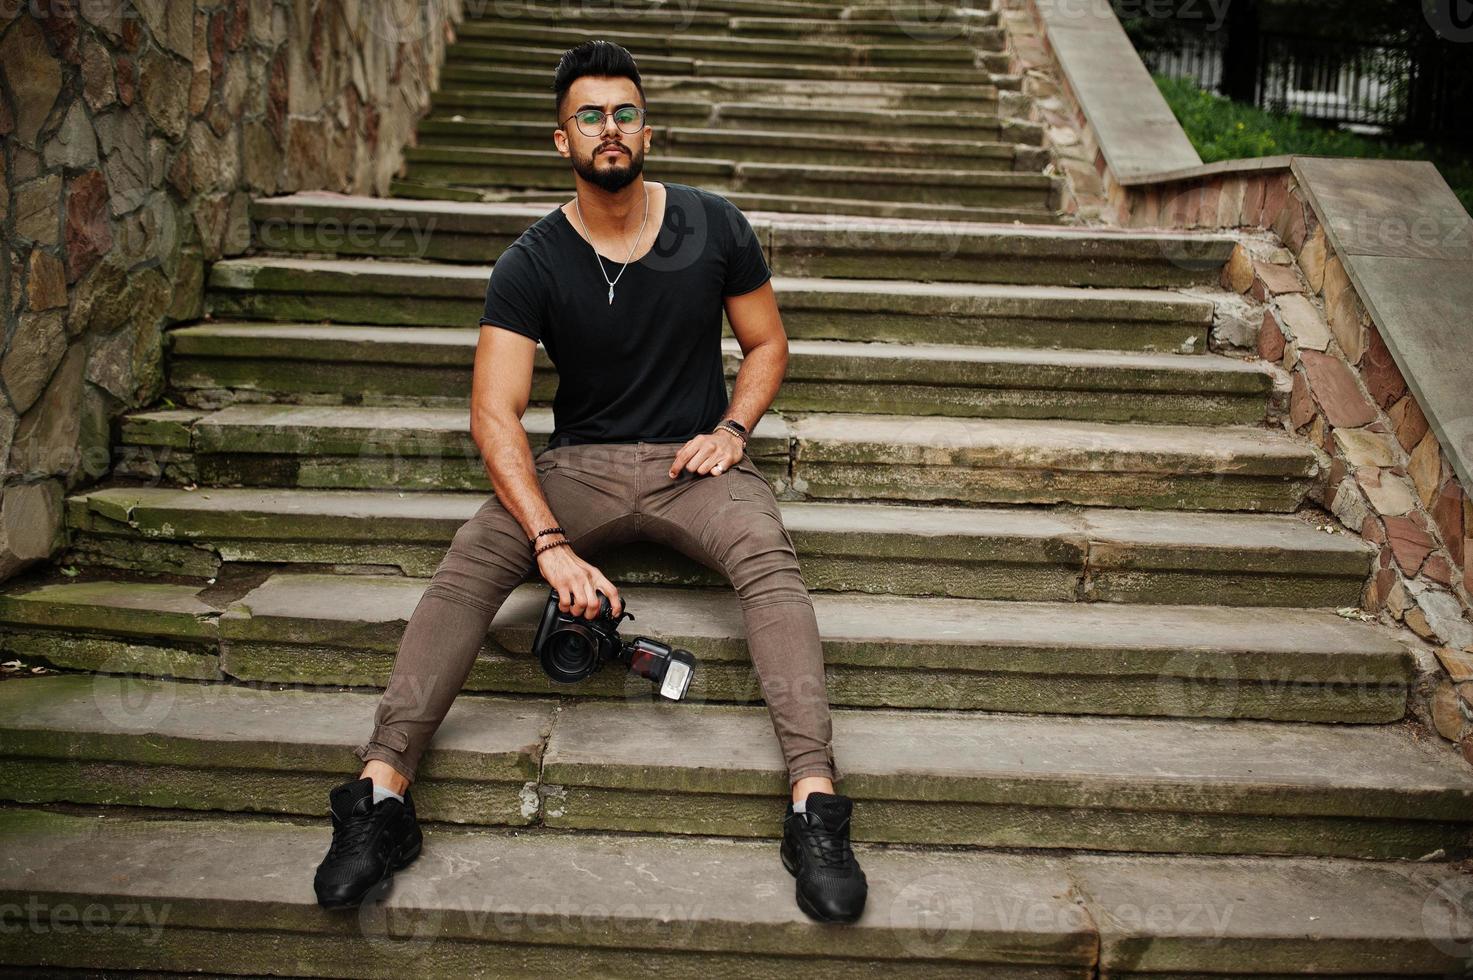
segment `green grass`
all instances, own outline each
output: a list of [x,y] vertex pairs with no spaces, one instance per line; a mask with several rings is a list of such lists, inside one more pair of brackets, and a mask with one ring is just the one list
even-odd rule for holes
[[1154,76],[1157,85],[1204,162],[1287,154],[1384,159],[1431,159],[1467,210],[1473,213],[1473,161],[1467,154],[1422,143],[1395,143],[1328,128],[1308,120],[1296,113],[1282,114],[1269,112],[1204,91],[1191,81]]

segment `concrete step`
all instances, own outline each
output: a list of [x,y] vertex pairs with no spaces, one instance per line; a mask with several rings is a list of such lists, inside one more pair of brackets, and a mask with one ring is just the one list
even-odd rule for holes
[[[1324,611],[1212,606],[1151,606],[916,598],[818,592],[813,597],[827,662],[827,697],[836,706],[1026,711],[1054,714],[1145,715],[1359,723],[1402,719],[1415,664],[1391,631]],[[278,572],[234,601],[202,586],[130,580],[75,581],[0,594],[0,650],[61,668],[272,684],[385,687],[402,632],[428,580],[389,576]],[[621,597],[638,618],[638,632],[691,651],[700,662],[687,701],[757,702],[762,696],[747,654],[740,602],[729,589],[684,589],[621,585]],[[551,683],[531,655],[531,642],[549,591],[535,573],[503,603],[465,689],[479,692],[639,698],[642,681],[610,669],[571,689]]]
[[552,19],[500,18],[490,21],[469,19],[458,28],[456,42],[448,51],[453,56],[487,47],[562,51],[592,37],[602,38],[639,52],[641,72],[664,73],[680,63],[726,61],[746,63],[787,62],[796,65],[912,67],[918,65],[970,68],[982,52],[1003,52],[1007,39],[1000,27],[973,25],[960,18],[950,18],[943,26],[959,33],[956,37],[922,40],[906,35],[901,25],[892,19],[882,37],[858,42],[838,36],[851,21],[830,17],[818,21],[823,28],[788,18],[768,18],[767,23],[787,24],[787,31],[774,31],[770,26],[759,36],[748,36],[726,29],[706,29],[694,23],[678,30],[625,23],[621,29],[592,31],[584,24],[566,26]]
[[[1016,166],[1014,144],[976,139],[945,139],[898,136],[882,144],[855,144],[852,135],[750,130],[722,127],[657,126],[651,121],[654,132],[649,154],[659,154],[662,164],[669,158],[723,159],[743,163],[817,164],[827,166],[900,166],[920,169],[1010,171],[1023,168]],[[418,126],[418,146],[437,149],[488,148],[528,150],[552,146],[552,127],[547,120],[488,122],[426,120]]]
[[[1118,965],[1183,970],[1226,964],[1242,977],[1313,962],[1329,969],[1396,967],[1398,975],[1449,975],[1467,931],[1455,914],[1460,877],[1452,867],[1333,861],[962,854],[861,847],[870,884],[869,912],[846,933],[845,956],[835,956],[831,931],[804,919],[787,895],[792,886],[765,844],[697,838],[677,845],[623,836],[435,830],[436,848],[395,879],[393,925],[382,913],[354,917],[361,941],[352,950],[334,943],[341,917],[315,907],[308,885],[281,875],[281,866],[312,867],[325,847],[322,829],[277,821],[211,820],[211,831],[243,857],[234,891],[210,864],[196,823],[107,812],[95,817],[12,809],[2,818],[32,861],[13,853],[0,881],[7,900],[55,889],[63,908],[111,909],[117,897],[153,916],[147,928],[119,928],[112,943],[67,934],[40,944],[16,929],[5,948],[12,962],[105,967],[162,955],[181,969],[203,969],[222,946],[241,947],[240,968],[264,971],[284,954],[321,971],[387,977],[410,962],[427,976],[515,970],[519,976],[708,976],[781,977],[798,970],[817,977],[951,977],[995,975],[1015,963],[1031,977],[1077,976]],[[119,867],[125,890],[103,892],[89,867]],[[1192,909],[1191,914],[1131,918],[1137,908]],[[688,881],[722,911],[718,917],[693,900]],[[362,938],[376,951],[364,963]]]
[[[902,4],[846,9],[833,6],[784,4],[777,10],[756,13],[715,7],[683,10],[670,8],[667,3],[644,6],[625,5],[616,13],[594,7],[558,9],[557,24],[574,25],[585,35],[607,37],[610,31],[690,31],[704,35],[728,34],[743,37],[816,37],[828,40],[894,40],[962,42],[973,33],[998,28],[999,14],[994,10]],[[469,31],[489,31],[494,38],[498,29],[507,25],[536,24],[547,15],[546,7],[503,4],[495,10],[467,11],[467,19],[459,30],[462,37]]]
[[[1454,748],[1405,727],[1082,717],[957,712],[835,709],[832,713],[835,760],[842,790],[855,799],[854,840],[900,843],[1221,854],[1299,854],[1383,859],[1466,852],[1473,813],[1473,775]],[[774,804],[788,786],[782,758],[766,709],[748,706],[464,697],[457,698],[419,768],[418,803],[424,819],[477,824],[542,824],[572,829],[770,837],[780,831]],[[0,684],[0,797],[24,803],[64,802],[319,815],[326,786],[356,763],[350,752],[370,731],[378,695],[187,683],[101,675],[55,675]]]
[[[745,212],[766,211],[810,217],[821,216],[968,221],[1013,222],[1028,225],[1057,225],[1063,220],[1058,212],[1023,208],[984,207],[816,197],[811,196],[723,191],[723,196]],[[479,203],[545,203],[544,212],[562,203],[561,195],[553,189],[469,188],[397,178],[391,181],[391,194],[398,200]]]
[[[665,155],[659,161],[659,175],[673,181],[692,184],[715,191],[785,192],[837,199],[855,198],[933,204],[1050,208],[1058,180],[1043,174],[987,169],[918,169],[902,166],[852,166],[811,163],[754,162],[707,157]],[[405,148],[409,176],[418,181],[465,187],[514,187],[565,188],[568,177],[568,161],[551,149],[519,149],[425,146]]]
[[[924,295],[926,282],[1138,288],[1214,285],[1236,242],[1230,235],[1015,226],[976,221],[860,220],[842,216],[822,217],[757,212],[748,216],[775,276],[823,277],[898,280],[915,295]],[[550,213],[557,204],[416,202],[319,193],[301,193],[253,201],[252,210],[257,245],[274,252],[307,252],[476,263],[481,277],[490,275],[486,266],[530,226]],[[1156,296],[1168,302],[1209,304],[1202,297]],[[378,267],[366,267],[360,275],[372,276]],[[552,195],[562,204],[566,193]],[[268,259],[230,260],[249,263]]]
[[[771,280],[789,339],[909,342],[994,346],[1205,353],[1215,308],[1210,298],[1161,290],[1008,285],[983,283],[935,283],[774,275]],[[258,256],[216,261],[209,270],[207,302],[214,319],[249,319],[424,327],[474,327],[482,314],[490,267],[374,260]]]
[[[778,492],[805,499],[983,503],[1055,503],[1178,510],[1294,511],[1324,471],[1311,448],[1275,429],[1246,426],[1203,426],[823,412],[784,416],[769,413],[755,426],[748,450]],[[123,462],[169,449],[170,478],[221,486],[428,490],[491,489],[464,409],[240,403],[215,411],[169,409],[123,416],[117,453]],[[536,453],[554,429],[551,408],[529,408],[521,420]]]
[[[717,37],[700,39],[703,49],[684,48],[670,55],[640,55],[641,69],[667,77],[764,79],[911,84],[988,85],[1009,66],[1006,54],[938,44],[942,54],[934,66],[922,60],[924,49],[914,45],[873,45],[816,44],[766,39]],[[564,47],[471,40],[458,41],[447,52],[444,78],[460,83],[477,77],[462,68],[529,69],[550,74],[544,66],[555,65]],[[772,47],[817,49],[820,54],[800,54],[793,57],[817,59],[812,61],[787,61],[762,49]],[[743,49],[722,57],[721,47],[735,44]],[[879,59],[871,64],[858,59],[870,56]]]
[[[1238,977],[1300,974],[1309,963],[1324,974],[1453,976],[1471,937],[1459,903],[1469,880],[1450,864],[1297,859],[1017,854],[857,845],[870,887],[865,914],[835,946],[835,930],[807,919],[791,899],[793,885],[767,841],[430,828],[422,857],[395,878],[387,905],[374,903],[346,916],[316,906],[309,874],[327,848],[326,823],[216,816],[206,822],[113,809],[79,814],[11,807],[0,813],[0,835],[15,844],[0,855],[0,903],[35,910],[49,923],[51,910],[96,909],[95,928],[0,932],[0,957],[13,964],[98,969],[148,963],[181,971],[217,970],[222,949],[239,972],[271,974],[285,961],[318,974],[375,977],[496,975],[704,980],[726,976],[773,980],[801,975],[842,980],[926,978],[1122,976],[1140,969],[1171,976],[1229,971]],[[220,851],[232,854],[231,874],[220,874]],[[342,941],[351,919],[353,942]]]
[[[978,417],[1049,418],[1206,424],[1244,424],[1262,421],[1275,381],[1270,367],[1214,354],[1199,357],[1165,354],[1048,350],[947,345],[792,340],[785,380],[772,407],[778,411],[846,411]],[[188,404],[211,408],[237,401],[465,407],[469,399],[473,358],[480,332],[462,328],[355,327],[334,325],[218,321],[174,329],[168,333],[170,387]],[[557,371],[540,345],[536,348],[531,393],[532,405],[550,405],[558,383]],[[743,357],[735,338],[722,339],[727,379],[734,379]]]
[[[1357,605],[1376,551],[1350,533],[1327,533],[1299,516],[1191,513],[1105,509],[964,508],[784,501],[782,513],[810,590],[959,598],[1166,604],[1197,603],[1209,595],[1215,604],[1236,606],[1339,607]],[[208,578],[233,562],[313,564],[397,571],[422,578],[432,575],[454,533],[485,499],[479,494],[202,488],[193,491],[150,485],[90,489],[67,500],[67,521],[76,549],[71,559]],[[669,550],[642,544],[611,551],[598,559],[601,569],[623,583],[730,587],[725,579]]]
[[[844,137],[853,133],[855,125],[881,126],[897,136],[987,140],[1035,146],[1042,145],[1042,125],[977,111],[964,115],[952,112],[854,106],[828,113],[806,106],[787,106],[775,103],[705,100],[682,92],[647,99],[653,128],[676,125],[697,128],[732,128],[743,131],[786,132]],[[492,94],[445,89],[435,94],[433,109],[425,122],[446,123],[458,119],[478,123],[533,123],[552,129],[546,94],[503,91]]]
[[[969,78],[961,82],[899,81],[889,78],[860,78],[853,68],[846,79],[799,78],[781,72],[760,76],[730,75],[653,75],[643,79],[646,97],[653,102],[688,98],[702,101],[758,103],[808,109],[863,108],[938,112],[953,111],[958,103],[976,104],[983,113],[994,111],[1000,92],[1020,90],[1021,76],[997,74]],[[549,70],[510,65],[452,63],[442,68],[441,88],[465,94],[491,96],[508,93],[548,92]],[[881,73],[893,73],[895,69],[874,69]]]

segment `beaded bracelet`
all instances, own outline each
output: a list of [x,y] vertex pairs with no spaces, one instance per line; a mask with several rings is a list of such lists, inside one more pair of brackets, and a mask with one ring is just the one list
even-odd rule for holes
[[556,526],[539,531],[531,540],[535,544],[537,538],[550,533],[566,533],[563,528]]
[[724,430],[738,436],[744,448],[747,443],[747,436],[742,433],[732,426],[727,424],[727,420],[724,420],[713,428],[712,433],[718,430]]
[[541,554],[542,552],[550,550],[557,547],[570,544],[567,540],[560,540],[558,541],[550,542],[538,547],[534,551],[534,557]]

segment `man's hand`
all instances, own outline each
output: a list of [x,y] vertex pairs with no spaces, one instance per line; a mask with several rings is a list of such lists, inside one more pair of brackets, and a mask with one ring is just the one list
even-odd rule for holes
[[669,471],[670,478],[674,479],[683,468],[701,474],[720,474],[741,460],[744,450],[743,440],[728,428],[720,427],[715,432],[698,435],[686,443],[678,452]]
[[598,568],[585,561],[574,553],[571,545],[551,547],[535,557],[541,577],[558,593],[560,611],[591,620],[598,617],[600,606],[597,592],[602,591],[609,600],[611,615],[618,617],[624,608],[617,589]]

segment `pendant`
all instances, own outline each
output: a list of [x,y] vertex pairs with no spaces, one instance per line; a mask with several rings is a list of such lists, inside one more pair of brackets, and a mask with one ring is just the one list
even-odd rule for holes
[[613,285],[610,285],[608,295],[608,301],[611,306],[614,296],[614,289]]

